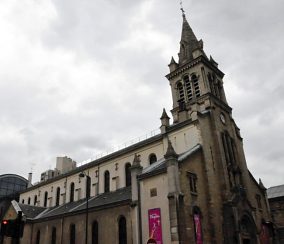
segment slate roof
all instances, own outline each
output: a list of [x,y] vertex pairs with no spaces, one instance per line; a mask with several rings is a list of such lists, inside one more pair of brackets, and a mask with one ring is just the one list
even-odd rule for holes
[[80,199],[82,200],[71,202],[69,202],[65,204],[58,206],[47,209],[48,210],[44,212],[36,217],[35,219],[37,219],[51,217],[72,212],[73,209],[84,202],[85,202],[85,199]]
[[[64,214],[73,213],[78,211],[82,211],[86,209],[86,199],[82,199],[78,201],[72,202],[50,208],[46,208],[27,205],[18,203],[18,204],[24,215],[29,219],[38,220],[38,219],[54,217]],[[123,202],[131,201],[131,187],[125,187],[112,192],[104,193],[97,196],[91,197],[88,202],[89,209],[94,208],[105,208],[108,206],[115,204],[120,204]]]
[[25,216],[29,219],[33,219],[34,218],[47,209],[43,207],[41,207],[33,206],[25,204],[18,203],[18,205],[22,211]]
[[277,186],[271,187],[267,189],[267,193],[268,199],[280,197],[284,197],[284,185],[281,185]]
[[[131,199],[131,187],[125,187],[112,192],[101,194],[97,196],[90,199],[88,204],[89,206],[89,208],[95,208],[104,206],[105,207],[109,205],[117,203],[117,204],[126,201],[130,201]],[[75,209],[77,210],[82,210],[86,208],[86,201],[84,201],[84,203],[80,205]]]
[[[165,172],[166,168],[165,158],[161,158],[156,162],[143,169],[142,174],[138,177],[142,178],[147,177],[145,176],[150,175],[161,172]],[[178,162],[182,162],[183,161],[191,155],[202,148],[203,147],[199,144],[197,144],[185,152],[179,155],[178,156]]]

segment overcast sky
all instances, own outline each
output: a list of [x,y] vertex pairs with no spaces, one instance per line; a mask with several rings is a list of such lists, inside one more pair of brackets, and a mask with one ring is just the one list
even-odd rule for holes
[[[177,58],[182,22],[179,0],[60,0],[0,0],[0,156],[0,174],[15,173],[26,177],[32,168],[34,175],[34,181],[38,181],[40,172],[55,167],[55,157],[66,155],[80,163],[101,153],[159,128],[161,111],[164,106],[168,112],[172,107],[170,88],[165,77],[171,56]],[[185,0],[183,4],[189,22],[197,37],[203,39],[206,55],[211,55],[219,64],[219,68],[225,73],[224,84],[228,102],[233,109],[233,115],[244,139],[244,144],[248,166],[256,179],[261,178],[266,186],[284,184],[284,142],[284,115],[281,110],[284,106],[284,45],[284,4],[282,0],[252,0],[248,1],[208,0],[197,1]]]

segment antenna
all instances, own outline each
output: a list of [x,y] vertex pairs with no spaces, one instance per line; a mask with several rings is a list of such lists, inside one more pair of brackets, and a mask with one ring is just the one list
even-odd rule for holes
[[34,162],[32,163],[30,163],[30,172],[32,173],[35,165],[36,165]]

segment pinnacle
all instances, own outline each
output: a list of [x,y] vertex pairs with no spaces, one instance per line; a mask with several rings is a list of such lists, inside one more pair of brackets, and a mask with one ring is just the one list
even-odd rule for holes
[[162,120],[163,119],[170,119],[166,112],[165,108],[163,108],[163,111],[160,119]]
[[173,55],[170,62],[170,66],[172,64],[177,64],[173,57]]
[[166,154],[164,156],[166,159],[171,157],[176,158],[178,157],[178,155],[175,151],[170,140],[168,140],[168,146]]

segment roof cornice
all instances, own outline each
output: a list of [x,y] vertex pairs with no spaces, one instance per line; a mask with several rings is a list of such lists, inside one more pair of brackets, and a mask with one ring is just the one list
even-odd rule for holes
[[179,67],[177,69],[166,75],[166,78],[170,80],[183,73],[193,67],[200,63],[204,63],[213,70],[220,76],[223,78],[224,77],[224,73],[221,71],[209,61],[206,57],[202,56],[200,56],[198,57],[187,63],[186,63]]

